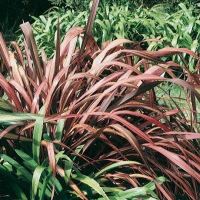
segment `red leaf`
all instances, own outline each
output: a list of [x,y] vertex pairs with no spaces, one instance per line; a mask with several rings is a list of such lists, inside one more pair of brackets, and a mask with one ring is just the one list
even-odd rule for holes
[[200,174],[198,173],[193,169],[182,159],[176,154],[166,150],[166,149],[163,148],[158,146],[154,146],[151,144],[145,144],[143,145],[149,148],[151,148],[157,151],[162,154],[170,160],[175,164],[179,166],[179,167],[187,172],[195,179],[200,183]]

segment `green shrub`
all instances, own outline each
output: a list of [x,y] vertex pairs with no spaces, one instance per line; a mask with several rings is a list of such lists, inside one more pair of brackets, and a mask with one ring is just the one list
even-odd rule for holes
[[[195,52],[199,52],[199,45],[200,41],[199,32],[200,20],[193,5],[188,8],[181,2],[179,5],[179,10],[174,13],[170,11],[171,7],[169,4],[163,5],[158,5],[148,9],[141,7],[137,9],[131,10],[129,6],[115,6],[117,5],[110,6],[107,4],[103,4],[99,7],[96,18],[94,23],[92,32],[99,46],[102,42],[111,41],[118,38],[126,38],[139,43],[142,40],[146,40],[147,44],[143,43],[142,49],[157,50],[163,47],[163,44],[165,47],[170,46],[190,49]],[[88,10],[79,12],[72,10],[65,11],[56,7],[52,9],[45,15],[40,16],[39,18],[33,17],[35,21],[32,25],[37,45],[41,53],[43,47],[49,59],[53,56],[56,38],[57,19],[59,16],[61,33],[61,41],[63,40],[64,36],[72,26],[85,26],[89,14]],[[191,71],[194,71],[195,60],[190,56],[183,55],[189,65]],[[172,60],[181,64],[182,61],[180,57],[174,54]],[[149,39],[156,38],[153,42]],[[164,41],[165,43],[160,43]]]

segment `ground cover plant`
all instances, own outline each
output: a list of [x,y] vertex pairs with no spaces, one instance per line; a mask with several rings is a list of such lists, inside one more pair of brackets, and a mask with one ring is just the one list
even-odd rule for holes
[[[191,50],[184,48],[162,48],[157,51],[142,50],[143,42],[134,42],[123,38],[104,43],[99,47],[91,33],[92,26],[98,4],[98,1],[94,1],[86,28],[78,27],[72,27],[66,34],[63,40],[60,39],[60,24],[58,19],[56,39],[56,48],[53,58],[48,60],[45,51],[38,52],[30,23],[21,24],[21,28],[25,39],[22,50],[16,42],[11,43],[12,48],[8,49],[2,35],[0,35],[1,68],[0,81],[0,112],[1,146],[0,165],[1,197],[25,199],[133,199],[199,199],[200,165],[199,154],[199,123],[197,106],[200,100],[199,88],[198,61],[199,57]],[[161,86],[164,82],[183,88],[184,94],[180,96],[181,101],[187,103],[187,108],[181,107],[168,91]],[[182,54],[191,55],[196,61],[193,74]],[[172,55],[179,56],[182,62],[178,63],[171,61]],[[181,79],[177,73],[180,68],[183,72]],[[186,117],[185,109],[189,112]],[[167,76],[163,76],[164,72]]]

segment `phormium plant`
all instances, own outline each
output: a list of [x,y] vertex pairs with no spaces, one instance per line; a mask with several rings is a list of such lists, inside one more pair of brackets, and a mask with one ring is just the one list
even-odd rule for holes
[[[200,136],[197,106],[200,100],[199,87],[199,75],[191,72],[181,54],[187,54],[199,59],[193,51],[181,48],[164,48],[157,51],[143,51],[140,43],[135,43],[126,39],[119,39],[104,44],[99,48],[91,33],[92,26],[99,0],[94,0],[88,22],[85,30],[80,27],[74,27],[69,30],[61,42],[60,37],[60,27],[58,22],[56,40],[56,50],[53,58],[48,60],[44,51],[39,55],[30,24],[26,22],[20,26],[25,37],[23,50],[21,50],[16,42],[12,42],[13,51],[8,49],[1,35],[0,36],[1,68],[0,79],[0,111],[1,146],[0,163],[1,197],[6,197],[22,199],[142,199],[173,199],[182,198],[195,200],[199,198],[199,187],[200,177],[199,142]],[[187,109],[180,106],[161,85],[166,82],[180,86],[184,92],[184,97],[180,100],[188,102]],[[172,61],[168,61],[172,54],[179,56],[186,65],[181,65]],[[180,69],[184,72],[181,79],[177,77],[176,71]],[[77,41],[82,39],[81,48],[77,48]],[[188,117],[185,113],[185,109],[190,113]],[[198,71],[198,63],[194,68]],[[126,43],[126,48],[122,45]],[[165,72],[166,76],[162,76]]]

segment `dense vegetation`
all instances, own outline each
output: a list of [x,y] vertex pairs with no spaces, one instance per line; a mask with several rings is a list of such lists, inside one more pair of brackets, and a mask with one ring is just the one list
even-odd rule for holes
[[28,23],[24,23],[19,26],[24,36],[17,36],[17,42],[7,42],[0,33],[0,60],[1,64],[0,87],[0,198],[23,199],[107,199],[115,200],[128,199],[187,199],[198,200],[200,196],[200,148],[200,126],[199,104],[200,100],[199,63],[199,24],[198,5],[194,1],[183,3],[172,1],[178,7],[172,8],[167,0],[165,5],[149,5],[133,8],[133,1],[125,1],[129,4],[124,6],[124,1],[118,1],[118,5],[114,5],[113,1],[101,2],[97,11],[99,0],[94,0],[93,5],[86,9],[87,2],[80,4],[76,1],[50,1],[56,6],[38,17],[32,16],[32,26]]
[[[41,0],[43,1],[37,0],[2,0],[0,8],[0,30],[3,34],[6,40],[15,40],[17,36],[20,32],[15,33],[19,29],[19,25],[24,21],[28,21],[32,23],[32,19],[30,15],[38,17],[39,15],[43,14],[43,12],[47,10],[53,6],[58,6],[64,8],[65,10],[84,11],[88,10],[88,5],[91,0]],[[175,5],[183,1],[180,0],[160,0],[162,1],[155,0],[151,1],[147,0],[139,0],[135,1],[131,0],[125,1],[127,0],[117,0],[119,1],[111,0],[107,1],[100,1],[106,3],[109,5],[118,5],[116,6],[125,5],[129,5],[132,9],[137,7],[142,6],[150,8],[157,4],[163,3],[167,3]],[[199,2],[196,0],[192,0],[190,1],[185,1],[189,4]],[[170,7],[173,8],[173,6]]]
[[[176,9],[171,10],[171,5],[168,4],[164,5],[157,5],[149,9],[141,6],[136,9],[128,5],[123,5],[117,6],[115,5],[111,6],[107,4],[101,4],[98,9],[92,32],[99,46],[104,42],[113,40],[119,38],[126,38],[136,42],[138,41],[147,40],[147,44],[143,43],[143,49],[156,50],[164,46],[182,47],[190,49],[195,52],[199,52],[200,35],[198,30],[200,29],[200,17],[194,4],[189,6],[182,3],[177,5]],[[52,56],[54,52],[56,40],[57,20],[59,16],[61,36],[61,41],[69,29],[74,26],[81,26],[85,28],[89,14],[89,9],[82,11],[59,9],[57,6],[44,15],[40,15],[38,18],[32,17],[35,21],[32,25],[37,45],[41,49],[43,48],[48,57]],[[189,56],[190,70],[193,72],[194,60]],[[172,59],[180,63],[182,61],[176,56]],[[158,39],[153,42],[148,39]],[[160,40],[165,42],[164,44],[159,42]]]

